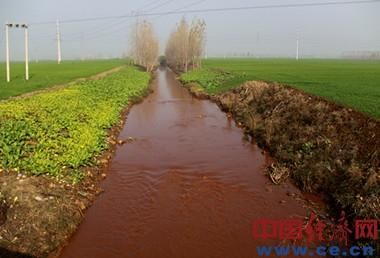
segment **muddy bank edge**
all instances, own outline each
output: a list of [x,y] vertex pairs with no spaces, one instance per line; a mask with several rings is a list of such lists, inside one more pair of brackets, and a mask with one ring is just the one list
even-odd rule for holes
[[[106,145],[105,151],[95,157],[97,165],[80,168],[84,177],[78,184],[73,184],[66,180],[44,175],[36,176],[24,174],[12,169],[0,169],[0,257],[57,257],[61,249],[67,242],[69,238],[75,231],[83,219],[85,210],[92,204],[98,194],[102,192],[99,186],[100,181],[105,178],[104,169],[107,165],[117,144],[126,144],[128,140],[121,142],[116,141],[118,134],[125,122],[128,113],[131,106],[143,100],[151,91],[147,85],[142,95],[133,98],[119,115],[119,121],[107,130]],[[91,78],[96,80],[104,78],[103,73],[100,77]],[[116,68],[113,72],[120,71]]]
[[322,194],[330,204],[332,211],[339,212],[344,209],[350,218],[380,218],[380,122],[355,111],[335,104],[293,88],[275,83],[269,83],[258,81],[249,81],[230,91],[215,95],[209,95],[198,83],[190,83],[185,86],[198,98],[209,99],[217,103],[224,112],[231,113],[235,121],[245,127],[246,132],[252,135],[260,146],[269,151],[276,161],[275,165],[268,169],[273,181],[279,182],[289,175],[302,190]]

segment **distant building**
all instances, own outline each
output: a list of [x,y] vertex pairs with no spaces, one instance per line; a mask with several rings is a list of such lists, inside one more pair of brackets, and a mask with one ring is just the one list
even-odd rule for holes
[[343,53],[343,58],[348,59],[355,59],[372,60],[380,60],[380,51],[348,51]]

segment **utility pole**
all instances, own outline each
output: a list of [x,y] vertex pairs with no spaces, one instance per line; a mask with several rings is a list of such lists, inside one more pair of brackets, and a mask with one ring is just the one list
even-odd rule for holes
[[138,33],[139,25],[139,13],[140,12],[136,11],[136,19],[135,36],[136,37],[135,44],[136,44],[135,49],[135,53],[136,51],[135,56],[136,54],[135,64],[141,65],[140,61],[139,46],[139,31]]
[[84,43],[84,34],[85,33],[81,32],[80,45],[80,49],[81,55],[80,53],[81,57],[81,61],[84,61],[84,45],[83,47]]
[[9,62],[10,64],[9,51],[9,30],[8,23],[5,24],[6,28],[6,74],[7,82],[11,81],[10,80],[10,66]]
[[296,60],[299,60],[299,40],[297,37],[296,44]]
[[61,39],[60,32],[59,21],[57,18],[56,23],[56,31],[57,47],[57,61],[59,65],[61,62]]
[[24,28],[24,32],[25,38],[24,40],[25,44],[25,79],[29,81],[29,58],[28,39],[28,26],[27,24],[23,24],[15,23],[15,24],[6,22],[8,23],[5,24],[6,28],[6,76],[7,82],[10,82],[10,63],[9,44],[9,28]]
[[28,80],[29,80],[29,57],[28,40],[28,26],[29,25],[25,24],[21,27],[24,27],[25,31],[25,79]]

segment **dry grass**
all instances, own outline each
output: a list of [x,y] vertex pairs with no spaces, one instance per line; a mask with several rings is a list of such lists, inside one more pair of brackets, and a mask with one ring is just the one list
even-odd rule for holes
[[214,97],[224,110],[233,114],[237,122],[243,123],[254,136],[260,146],[266,148],[284,169],[289,169],[292,177],[303,190],[322,193],[328,196],[336,210],[345,209],[353,217],[357,216],[375,218],[380,218],[380,123],[351,110],[328,102],[319,98],[285,86],[260,82],[247,82],[242,86],[224,94]]

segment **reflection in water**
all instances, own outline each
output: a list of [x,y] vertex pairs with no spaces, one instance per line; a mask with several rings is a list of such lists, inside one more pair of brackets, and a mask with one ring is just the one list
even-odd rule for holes
[[257,243],[251,236],[251,221],[256,218],[287,218],[297,215],[305,215],[305,211],[301,204],[289,198],[286,193],[297,191],[290,185],[274,187],[268,182],[263,169],[268,161],[258,147],[242,140],[243,131],[236,127],[216,105],[208,101],[195,99],[180,85],[171,71],[164,69],[160,69],[152,86],[154,91],[144,102],[133,107],[128,117],[126,125],[118,138],[135,137],[136,141],[118,147],[108,169],[108,178],[101,184],[105,191],[88,211],[85,220],[64,251],[62,257],[82,258],[91,257],[186,257],[190,258],[203,257],[256,257],[255,250]]

